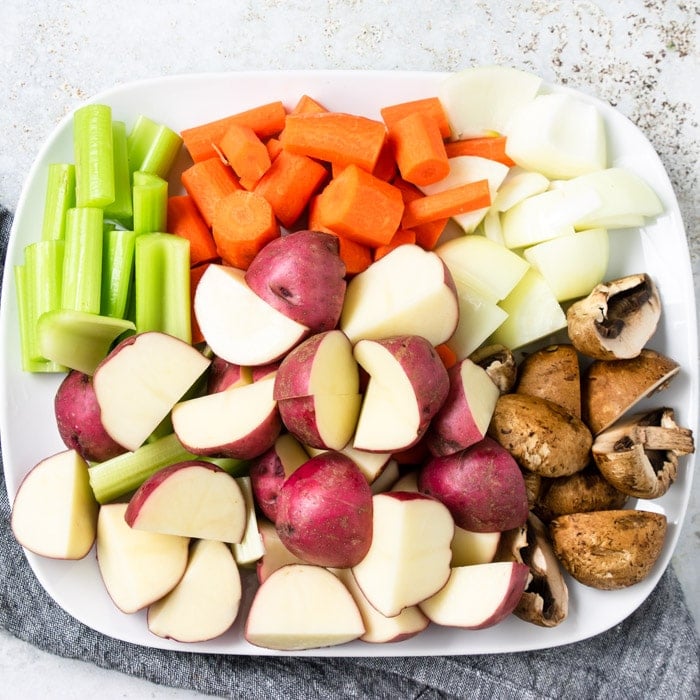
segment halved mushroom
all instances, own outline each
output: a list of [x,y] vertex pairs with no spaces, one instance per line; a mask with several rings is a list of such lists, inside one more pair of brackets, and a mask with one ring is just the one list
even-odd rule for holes
[[645,273],[639,273],[597,285],[588,296],[572,304],[567,311],[568,334],[573,345],[583,354],[595,359],[625,359],[637,356],[656,330],[660,316],[661,308],[659,293],[652,279]]
[[616,489],[633,497],[651,499],[661,497],[676,479],[679,457],[694,452],[694,443],[692,430],[676,425],[673,409],[661,408],[650,412],[637,414],[614,425],[596,438],[592,447],[593,458],[602,474]]
[[568,616],[568,588],[558,560],[550,543],[546,527],[532,512],[527,520],[527,546],[522,550],[523,560],[530,568],[531,578],[514,611],[515,615],[524,620],[543,627],[554,627],[563,621]]
[[526,525],[525,525],[502,532],[498,544],[496,552],[494,556],[494,561],[502,561],[524,563],[522,551],[527,545],[527,530]]
[[484,369],[502,394],[511,391],[516,381],[517,369],[515,357],[511,350],[500,344],[493,344],[479,349],[470,355],[470,359]]
[[679,363],[651,349],[643,349],[637,357],[619,360],[594,360],[584,372],[582,383],[582,404],[583,418],[593,433],[597,434],[608,428],[619,418],[642,399],[666,388],[680,370]]

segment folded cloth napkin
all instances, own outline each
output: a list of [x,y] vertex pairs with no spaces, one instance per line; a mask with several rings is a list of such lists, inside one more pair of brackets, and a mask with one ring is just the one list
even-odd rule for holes
[[[668,569],[648,599],[622,623],[589,640],[557,648],[518,654],[395,658],[303,658],[209,655],[150,649],[109,638],[77,622],[53,602],[36,579],[9,528],[9,504],[2,470],[0,474],[0,624],[15,636],[55,655],[83,660],[167,686],[192,689],[208,695],[235,698],[305,698],[440,698],[501,699],[587,698],[616,699],[670,698],[681,700],[700,697],[700,646],[696,629],[673,569]],[[0,207],[0,275],[1,279],[12,215]]]

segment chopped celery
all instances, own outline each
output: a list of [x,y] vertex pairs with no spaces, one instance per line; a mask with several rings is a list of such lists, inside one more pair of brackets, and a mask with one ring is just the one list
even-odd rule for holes
[[198,459],[184,448],[173,433],[154,442],[145,444],[133,452],[128,452],[90,467],[89,472],[90,483],[98,503],[104,504],[126,495],[138,488],[146,479],[162,468],[185,460]]
[[29,338],[36,328],[36,324],[30,321],[30,295],[27,279],[27,270],[25,265],[17,265],[14,269],[14,275],[18,305],[18,312],[22,369],[29,372],[64,372],[67,368],[49,360],[33,360],[28,350],[29,346]]
[[114,152],[112,132],[112,111],[110,106],[99,104],[88,104],[75,111],[73,119],[73,131],[76,181],[76,205],[80,207],[105,207],[114,201],[115,195],[114,172]]
[[100,305],[102,266],[103,226],[103,210],[95,207],[77,207],[68,210],[66,224],[62,291],[60,308],[77,310],[96,314],[100,314]]
[[131,172],[140,171],[152,173],[165,178],[180,149],[183,140],[178,134],[167,127],[141,115],[137,119],[128,137],[127,142]]
[[114,201],[104,207],[104,217],[111,220],[115,220],[125,228],[132,228],[133,222],[133,215],[131,181],[131,174],[129,169],[126,128],[124,122],[114,121],[112,125],[114,178]]
[[37,329],[38,345],[43,356],[50,360],[91,375],[99,363],[108,353],[113,342],[124,332],[135,329],[134,324],[125,320],[112,318],[74,310],[55,310],[43,314],[38,318]]
[[71,163],[51,163],[47,169],[47,181],[42,228],[42,240],[48,240],[55,239],[60,240],[64,238],[65,228],[65,219],[67,210],[75,206],[75,166]]
[[135,244],[135,308],[136,326],[138,333],[153,330],[164,332],[179,338],[187,343],[191,343],[191,321],[189,281],[189,243],[186,239],[166,233],[147,233],[137,236]]
[[102,277],[100,306],[102,315],[117,318],[126,318],[127,304],[132,283],[135,240],[136,235],[134,231],[112,229],[104,231],[103,248]]
[[209,456],[204,458],[206,460],[218,466],[232,476],[239,477],[247,475],[249,471],[249,462],[247,461],[230,457],[213,457]]
[[167,215],[168,182],[155,174],[138,171],[133,174],[133,227],[137,234],[166,231]]
[[242,566],[250,566],[260,559],[265,553],[264,547],[258,526],[250,477],[239,477],[236,480],[244,496],[247,512],[247,520],[243,538],[240,543],[231,544],[234,557],[237,563]]

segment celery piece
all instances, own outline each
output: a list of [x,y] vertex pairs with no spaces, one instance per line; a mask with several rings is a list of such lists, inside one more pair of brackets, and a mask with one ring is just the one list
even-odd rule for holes
[[246,503],[247,515],[246,527],[241,542],[232,544],[232,549],[234,557],[237,563],[242,566],[249,566],[261,559],[265,552],[261,536],[258,527],[255,506],[250,477],[238,477],[236,480],[243,494]]
[[27,280],[27,270],[25,265],[16,265],[14,269],[15,286],[18,303],[18,314],[20,337],[20,343],[21,363],[23,371],[32,372],[65,372],[67,368],[49,360],[35,360],[31,358],[29,350],[30,336],[35,330],[36,324],[30,320],[31,312],[30,308],[31,302],[30,286]]
[[131,172],[140,171],[149,172],[164,178],[166,177],[180,149],[182,142],[181,136],[166,126],[155,122],[147,117],[140,115],[137,119],[127,139],[130,166]]
[[167,215],[168,182],[155,174],[138,171],[133,174],[133,185],[132,189],[133,203],[133,227],[137,234],[166,231]]
[[191,313],[189,259],[189,243],[186,239],[166,233],[147,233],[136,236],[135,249],[135,304],[136,326],[138,333],[155,330],[169,334],[191,343]]
[[66,219],[65,250],[63,269],[63,282],[60,308],[76,310],[99,314],[101,289],[103,232],[103,210],[95,207],[76,207],[68,210]]
[[112,132],[112,111],[110,106],[99,104],[88,104],[75,111],[73,118],[73,133],[76,181],[76,205],[80,207],[105,207],[115,200],[114,167],[114,152]]
[[247,476],[250,464],[248,461],[229,457],[216,457],[208,456],[202,459],[204,459],[218,466],[232,476],[237,477]]
[[134,231],[118,229],[112,229],[104,231],[101,285],[101,298],[100,302],[102,315],[117,318],[126,318],[129,295],[132,284],[135,241],[136,235]]
[[92,375],[100,361],[107,355],[113,342],[126,331],[135,330],[134,324],[128,321],[79,311],[60,309],[45,313],[40,316],[37,323],[37,332],[38,344],[42,355],[48,359],[87,374]]
[[75,206],[75,166],[71,163],[50,163],[47,169],[47,181],[42,228],[42,240],[48,240],[55,239],[60,240],[64,238],[65,228],[65,219],[67,210]]
[[115,220],[125,228],[130,229],[133,225],[133,215],[131,181],[131,173],[129,168],[126,129],[125,123],[120,121],[113,121],[112,126],[114,181],[114,201],[104,207],[104,218],[111,220]]
[[132,452],[128,452],[90,467],[89,472],[90,483],[97,501],[101,504],[107,503],[128,494],[136,489],[149,477],[162,468],[186,460],[199,459],[184,448],[173,433],[154,442],[145,444]]
[[26,246],[24,250],[28,299],[28,322],[29,326],[28,345],[29,357],[33,360],[38,361],[48,359],[43,356],[39,348],[36,330],[37,319],[44,313],[61,307],[62,295],[62,272],[64,260],[64,241],[55,239],[32,243]]

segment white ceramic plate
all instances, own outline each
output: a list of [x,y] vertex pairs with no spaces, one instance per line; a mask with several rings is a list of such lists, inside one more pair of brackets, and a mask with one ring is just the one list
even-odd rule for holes
[[[379,107],[393,103],[433,95],[444,73],[306,71],[191,75],[152,80],[117,87],[90,100],[112,105],[114,118],[126,121],[128,128],[140,113],[178,130],[280,98],[290,107],[306,92],[333,110],[355,112],[379,119]],[[665,393],[648,400],[649,405],[672,405],[681,426],[697,427],[698,398],[697,335],[691,268],[683,224],[671,184],[656,153],[641,132],[629,121],[605,103],[579,95],[595,104],[604,116],[609,136],[610,164],[624,166],[644,177],[660,196],[665,208],[664,214],[644,228],[614,232],[608,278],[646,270],[657,283],[663,300],[663,318],[651,345],[678,360],[683,370]],[[4,468],[11,503],[23,474],[41,459],[64,448],[58,435],[53,414],[53,397],[61,377],[28,374],[21,371],[13,267],[22,261],[23,246],[35,240],[40,229],[47,163],[73,160],[70,115],[61,123],[43,147],[28,176],[15,217],[7,259],[0,314],[0,385],[3,389],[0,414]],[[522,651],[561,645],[591,637],[618,623],[634,611],[650,593],[672,557],[687,506],[692,478],[692,458],[683,458],[677,482],[664,497],[653,502],[637,503],[637,507],[664,512],[670,524],[663,552],[650,576],[643,582],[625,590],[610,592],[598,591],[570,582],[570,615],[557,629],[542,629],[512,617],[494,628],[477,631],[463,631],[433,626],[413,639],[394,644],[373,645],[360,642],[298,654],[318,656],[471,654]],[[27,553],[27,558],[42,585],[63,609],[85,624],[112,637],[147,646],[187,651],[239,654],[274,654],[247,644],[242,635],[243,612],[234,628],[217,640],[198,644],[180,644],[156,637],[147,631],[144,612],[128,616],[115,609],[102,584],[93,552],[80,562],[53,561]],[[245,589],[248,601],[253,587]]]

